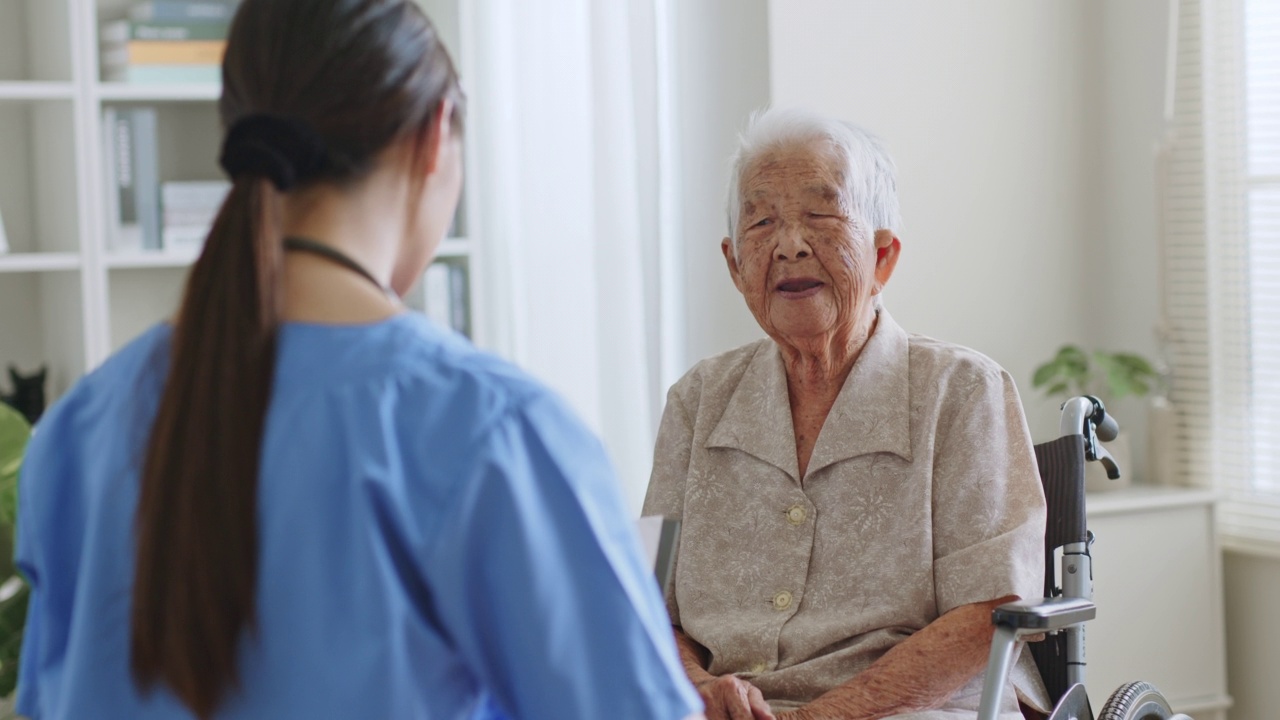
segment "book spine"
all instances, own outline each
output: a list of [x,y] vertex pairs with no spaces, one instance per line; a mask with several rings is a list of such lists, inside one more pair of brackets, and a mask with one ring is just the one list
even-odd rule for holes
[[158,169],[157,114],[155,108],[131,108],[133,124],[133,157],[135,180],[134,204],[142,234],[142,245],[144,249],[160,249],[162,245],[160,215],[160,187]]
[[113,250],[118,249],[120,244],[120,223],[121,223],[117,185],[117,172],[116,125],[118,120],[116,110],[108,106],[103,112],[101,129],[103,166],[104,174],[103,178],[106,197],[107,220],[106,225],[106,248]]
[[118,66],[106,65],[104,69],[104,82],[120,82],[134,84],[216,84],[221,82],[221,67],[216,65],[174,65]]
[[163,231],[163,249],[169,251],[199,250],[204,244],[211,229],[211,224],[203,225],[177,226],[166,226]]
[[468,274],[468,270],[466,265],[462,263],[454,263],[449,265],[449,276],[450,304],[451,314],[450,323],[453,329],[467,337],[471,337]]
[[169,65],[173,66],[192,65],[220,65],[225,54],[226,40],[194,41],[158,41],[136,40],[128,43],[126,50],[126,62],[130,65]]
[[186,22],[155,23],[133,21],[125,19],[104,24],[100,31],[100,38],[103,45],[110,44],[122,45],[134,40],[149,41],[207,41],[226,40],[229,33],[229,24],[225,23],[202,22],[198,23]]
[[135,4],[130,10],[129,18],[139,22],[190,22],[229,23],[233,18],[237,5],[229,2],[166,0],[154,0]]
[[181,209],[215,210],[221,206],[230,190],[230,183],[223,181],[170,181],[162,184],[162,198],[166,210]]
[[139,223],[137,211],[135,154],[134,149],[133,115],[131,111],[109,109],[107,115],[111,129],[111,140],[114,160],[113,167],[113,185],[114,203],[117,213],[117,244],[121,246],[133,245],[129,237],[137,230]]

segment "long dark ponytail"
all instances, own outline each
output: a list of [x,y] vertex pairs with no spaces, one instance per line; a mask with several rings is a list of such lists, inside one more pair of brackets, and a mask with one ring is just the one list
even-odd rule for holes
[[200,718],[210,717],[238,681],[236,658],[240,640],[254,629],[258,555],[257,496],[262,439],[271,393],[280,305],[281,242],[278,209],[281,192],[316,182],[350,183],[370,171],[378,153],[396,140],[426,130],[444,100],[452,101],[451,127],[461,128],[463,103],[454,68],[432,25],[411,0],[244,0],[232,26],[223,67],[224,87],[219,108],[228,134],[222,160],[234,183],[190,276],[175,325],[167,379],[146,450],[136,522],[136,570],[131,617],[131,671],[141,689],[164,684]]

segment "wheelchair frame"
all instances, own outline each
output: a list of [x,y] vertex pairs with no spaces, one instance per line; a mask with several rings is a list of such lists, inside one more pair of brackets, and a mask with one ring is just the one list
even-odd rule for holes
[[[1098,398],[1080,395],[1063,403],[1059,439],[1036,446],[1037,458],[1051,507],[1046,534],[1046,598],[1004,604],[992,611],[995,628],[977,720],[996,720],[1018,639],[1031,635],[1048,634],[1045,643],[1056,643],[1061,657],[1048,658],[1051,653],[1037,652],[1036,660],[1054,705],[1048,720],[1095,720],[1084,685],[1086,668],[1084,623],[1095,618],[1090,547],[1094,538],[1085,525],[1083,474],[1086,461],[1101,461],[1111,479],[1120,478],[1120,468],[1099,441],[1113,440],[1120,428]],[[1162,694],[1146,682],[1124,684],[1109,697],[1098,720],[1192,720],[1186,715],[1173,713]],[[1063,550],[1056,567],[1053,561],[1059,546]],[[1067,506],[1064,512],[1054,506],[1056,500]]]

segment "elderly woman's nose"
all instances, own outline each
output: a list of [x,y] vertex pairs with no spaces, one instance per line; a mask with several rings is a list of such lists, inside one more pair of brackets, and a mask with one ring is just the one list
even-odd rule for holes
[[803,233],[798,229],[789,229],[782,232],[775,250],[775,260],[800,259],[805,258],[811,255],[813,251]]

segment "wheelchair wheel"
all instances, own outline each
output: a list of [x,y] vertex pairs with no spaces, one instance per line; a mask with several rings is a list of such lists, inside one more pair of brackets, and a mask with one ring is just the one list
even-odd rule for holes
[[1175,714],[1162,694],[1150,682],[1138,681],[1124,684],[1114,691],[1103,706],[1096,720],[1168,720],[1172,718],[1185,716]]

